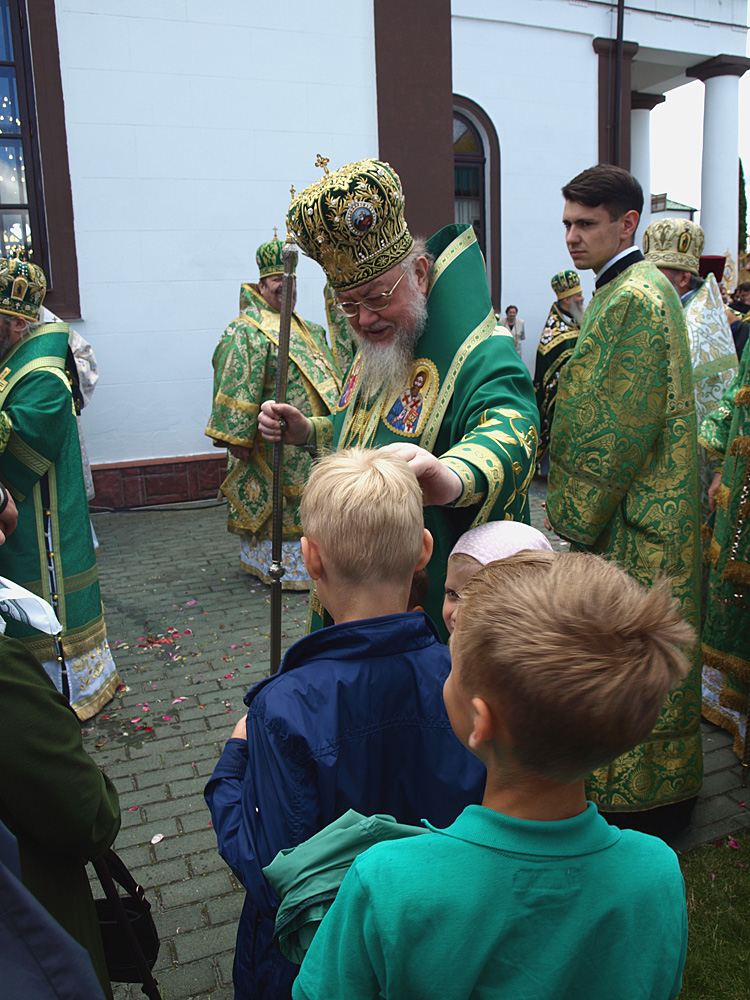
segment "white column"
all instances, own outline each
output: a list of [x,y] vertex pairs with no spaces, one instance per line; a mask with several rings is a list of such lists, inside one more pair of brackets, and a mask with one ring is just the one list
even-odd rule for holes
[[728,249],[736,267],[738,247],[738,165],[739,133],[739,75],[713,76],[705,80],[700,223],[706,234],[704,253],[710,255],[725,255]]
[[631,110],[630,126],[631,130],[631,162],[630,171],[640,182],[644,195],[644,204],[640,222],[635,237],[635,243],[641,247],[643,234],[650,221],[651,215],[651,192],[650,131],[650,110],[643,108]]

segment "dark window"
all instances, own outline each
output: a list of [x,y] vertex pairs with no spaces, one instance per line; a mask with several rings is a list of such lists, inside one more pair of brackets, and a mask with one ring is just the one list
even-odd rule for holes
[[486,255],[485,239],[486,235],[485,176],[485,154],[481,138],[478,131],[468,118],[454,110],[453,121],[454,161],[454,221],[458,223],[470,223],[474,228],[482,253]]
[[33,258],[49,276],[49,263],[44,222],[44,209],[39,166],[39,155],[36,134],[29,42],[24,6],[17,0],[0,0],[0,251],[7,256],[15,247],[23,246],[33,251]]

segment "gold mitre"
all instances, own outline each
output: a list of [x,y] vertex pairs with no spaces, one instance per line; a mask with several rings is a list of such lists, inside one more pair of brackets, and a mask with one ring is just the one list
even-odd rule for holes
[[26,252],[25,248],[18,248],[14,251],[15,256],[8,258],[0,258],[0,313],[14,317],[18,317],[34,322],[38,321],[41,307],[47,288],[45,275],[39,266],[25,259]]
[[404,220],[404,196],[398,175],[387,163],[367,158],[326,174],[312,185],[294,197],[288,211],[287,222],[289,230],[305,254],[321,264],[335,291],[343,291],[365,284],[385,273],[406,257],[413,247],[413,240]]
[[699,277],[699,262],[705,241],[704,231],[698,224],[686,219],[660,219],[650,223],[643,236],[643,251],[647,260],[659,267],[688,272]]
[[582,292],[579,274],[574,269],[566,269],[555,274],[551,280],[551,286],[556,295],[558,300],[562,300]]
[[[276,230],[274,230],[274,236],[271,240],[260,245],[256,252],[256,260],[259,270],[259,278],[261,279],[276,275],[284,275],[284,264],[282,258],[282,252],[284,244],[276,235]],[[296,260],[293,267],[296,271]]]

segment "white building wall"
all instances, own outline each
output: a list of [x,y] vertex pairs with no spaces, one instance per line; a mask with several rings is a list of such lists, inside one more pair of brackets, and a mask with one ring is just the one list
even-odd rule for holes
[[[501,225],[502,309],[514,303],[525,322],[524,361],[533,372],[537,343],[554,296],[549,283],[555,272],[572,266],[564,241],[561,187],[581,170],[597,162],[598,147],[598,59],[592,47],[592,35],[553,29],[453,16],[453,91],[474,101],[482,107],[496,127],[500,148],[501,203],[499,215],[493,215],[489,226]],[[582,275],[587,302],[593,290],[593,275]]]
[[[281,237],[292,182],[298,191],[320,176],[313,166],[317,152],[330,157],[332,167],[378,153],[372,0],[288,0],[281,23],[278,8],[250,0],[129,0],[57,0],[56,6],[79,270],[82,321],[73,324],[94,347],[101,375],[95,395],[82,416],[91,462],[111,462],[206,453],[212,450],[204,433],[212,398],[211,355],[223,327],[238,314],[239,283],[257,279],[254,251],[278,226]],[[322,271],[301,257],[298,308],[303,316],[323,322]]]

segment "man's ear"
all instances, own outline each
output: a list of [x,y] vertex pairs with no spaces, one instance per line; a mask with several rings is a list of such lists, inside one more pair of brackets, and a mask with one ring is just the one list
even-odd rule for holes
[[414,263],[414,273],[416,277],[419,290],[426,295],[429,283],[429,265],[428,258],[424,256],[418,256]]
[[422,550],[418,561],[415,567],[415,571],[424,569],[430,561],[432,554],[434,545],[433,538],[428,529],[423,530]]
[[620,219],[622,237],[631,237],[635,234],[640,218],[639,213],[635,210],[628,210]]
[[316,540],[303,536],[301,539],[301,548],[306,571],[312,580],[318,580],[322,576],[323,566],[319,547]]

